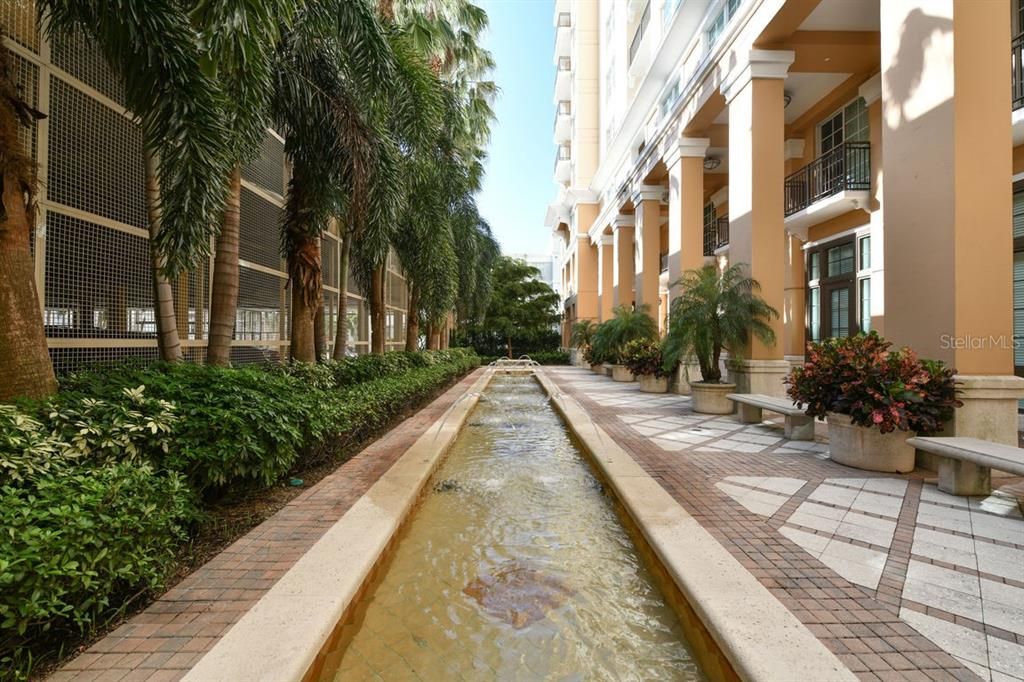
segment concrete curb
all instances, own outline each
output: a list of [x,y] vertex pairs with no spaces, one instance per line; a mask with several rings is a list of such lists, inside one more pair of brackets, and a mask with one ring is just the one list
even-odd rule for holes
[[354,602],[417,501],[425,484],[454,440],[495,372],[488,369],[370,488],[278,582],[264,595],[182,679],[191,682],[257,681],[278,682],[302,680]]
[[712,536],[671,497],[635,460],[595,423],[577,401],[565,394],[540,369],[536,376],[569,429],[579,439],[667,573],[740,678],[749,681],[812,680],[816,682],[857,680],[856,676]]

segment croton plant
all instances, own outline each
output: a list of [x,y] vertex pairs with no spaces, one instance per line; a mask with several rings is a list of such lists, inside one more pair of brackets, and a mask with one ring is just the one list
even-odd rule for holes
[[914,351],[908,348],[892,350],[892,344],[874,332],[843,338],[835,338],[809,344],[805,363],[794,370],[786,380],[788,396],[810,416],[825,417],[828,412],[849,415],[853,424],[871,428],[876,426],[883,434],[897,430],[929,434],[941,430],[944,423],[952,418],[954,409],[963,405],[956,397],[955,369],[949,368],[939,361],[919,359]]
[[649,339],[638,339],[628,342],[623,350],[622,363],[636,376],[653,376],[659,378],[670,376],[668,372],[664,371],[662,354],[660,345],[657,341]]

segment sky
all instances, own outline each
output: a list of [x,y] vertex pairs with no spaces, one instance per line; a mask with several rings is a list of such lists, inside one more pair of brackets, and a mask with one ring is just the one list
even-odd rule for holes
[[554,200],[556,188],[553,179],[555,147],[553,140],[554,107],[552,103],[555,69],[553,62],[554,43],[553,0],[476,0],[489,14],[490,26],[483,43],[493,54],[496,64],[494,79],[501,90],[495,108],[497,120],[492,124],[492,135],[482,191],[477,198],[479,211],[490,224],[505,254],[550,253],[551,233],[543,224],[547,206]]

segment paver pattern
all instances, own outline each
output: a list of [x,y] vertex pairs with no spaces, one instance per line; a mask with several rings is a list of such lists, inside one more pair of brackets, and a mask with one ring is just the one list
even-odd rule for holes
[[575,398],[663,487],[863,680],[913,680],[981,679],[1002,682],[1024,679],[1024,524],[1019,501],[1024,495],[1024,479],[996,478],[997,491],[986,498],[959,498],[937,491],[932,472],[917,471],[910,475],[872,474],[830,462],[827,441],[801,442],[784,440],[781,423],[741,424],[735,418],[693,414],[687,396],[641,394],[636,383],[617,383],[583,369],[545,369],[563,391]]
[[68,663],[48,678],[52,682],[83,681],[178,680],[200,659],[355,502],[472,384],[484,370],[478,369],[338,468],[174,587],[147,608]]

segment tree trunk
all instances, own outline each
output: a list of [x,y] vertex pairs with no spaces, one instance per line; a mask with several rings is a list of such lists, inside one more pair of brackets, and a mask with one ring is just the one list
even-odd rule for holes
[[288,254],[288,264],[290,281],[292,289],[291,306],[291,356],[294,361],[313,363],[316,359],[315,338],[315,317],[322,288],[320,264],[320,240],[317,236],[300,235],[294,239],[295,247],[293,253]]
[[410,288],[407,317],[406,337],[405,350],[410,352],[419,350],[419,324],[418,309],[419,289],[414,281]]
[[449,348],[450,326],[450,318],[446,317],[441,329],[440,344],[440,350],[446,350]]
[[430,329],[430,334],[428,344],[428,349],[433,350],[439,350],[440,348],[441,329],[439,324],[431,324]]
[[0,319],[4,320],[0,328],[0,403],[19,397],[41,398],[56,393],[57,384],[49,355],[34,273],[34,265],[30,247],[30,235],[32,228],[31,212],[26,205],[22,181],[13,173],[4,173],[2,202],[6,217],[0,224]]
[[335,337],[335,343],[333,351],[333,358],[337,360],[346,357],[348,341],[348,303],[347,292],[348,274],[350,265],[351,235],[348,230],[344,230],[342,236],[339,273],[339,286],[341,293],[339,300]]
[[166,262],[164,256],[158,252],[155,244],[162,225],[162,216],[160,204],[160,192],[156,160],[151,151],[144,149],[146,189],[146,204],[149,226],[153,294],[158,346],[161,359],[170,362],[181,361],[182,353],[177,328],[174,307],[173,290],[163,271]]
[[371,293],[370,297],[371,315],[371,333],[372,353],[384,354],[385,348],[384,325],[384,283],[385,269],[382,264],[374,270],[371,277]]
[[319,299],[315,313],[314,320],[314,346],[316,361],[320,362],[326,359],[326,339],[324,314],[323,291],[321,287]]
[[210,327],[207,354],[207,364],[218,366],[229,366],[232,341],[235,327],[239,282],[240,210],[241,172],[240,164],[232,169],[229,179],[225,210],[220,232],[216,242],[216,249],[211,296]]
[[512,354],[512,341],[510,336],[508,337],[507,338],[506,344],[507,352],[507,357],[511,359],[513,357]]

